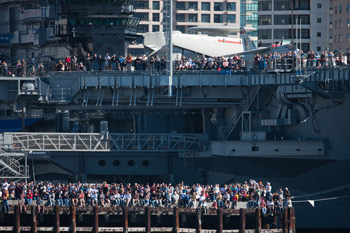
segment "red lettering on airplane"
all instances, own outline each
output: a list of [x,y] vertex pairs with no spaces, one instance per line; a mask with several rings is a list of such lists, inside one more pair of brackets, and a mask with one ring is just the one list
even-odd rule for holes
[[231,41],[223,39],[222,40],[218,39],[218,42],[225,43],[240,44],[241,44],[241,41]]

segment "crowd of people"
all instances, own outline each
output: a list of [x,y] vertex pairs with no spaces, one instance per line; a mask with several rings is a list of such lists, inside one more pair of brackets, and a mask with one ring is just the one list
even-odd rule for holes
[[118,206],[141,206],[164,207],[201,208],[207,210],[210,208],[216,208],[234,209],[238,202],[247,202],[247,208],[254,208],[260,207],[263,214],[276,214],[283,213],[285,207],[292,207],[290,191],[286,188],[273,192],[271,184],[268,182],[265,184],[252,180],[241,183],[226,184],[221,186],[219,184],[211,185],[205,185],[195,184],[191,186],[187,186],[183,182],[175,185],[163,183],[157,183],[143,185],[135,183],[134,185],[129,184],[125,185],[121,184],[96,183],[92,184],[84,183],[55,184],[48,182],[41,182],[36,184],[32,182],[27,183],[23,182],[7,182],[5,179],[1,184],[1,189],[0,193],[2,208],[4,212],[9,212],[9,200],[17,200],[21,211],[25,211],[29,205],[35,204],[38,208],[39,212],[43,212],[47,206],[79,206],[81,207],[98,205],[103,207]]
[[[294,70],[319,69],[341,67],[346,65],[350,65],[350,52],[345,53],[326,50],[321,53],[310,51],[306,53],[302,51],[297,50],[286,53],[282,53],[276,52],[262,55],[257,53],[254,57],[253,61],[249,61],[244,56],[218,57],[213,57],[197,56],[193,58],[189,55],[188,57],[177,55],[174,62],[174,71],[199,70],[213,70],[217,71],[226,70],[235,71],[237,70],[244,71],[248,69],[248,62],[251,69],[262,72],[270,70],[282,70],[289,72]],[[68,56],[57,63],[53,70],[62,72],[65,71],[91,71],[95,72],[108,71],[159,71],[166,70],[167,66],[167,57],[156,54],[149,56],[144,55],[133,57],[130,53],[126,56],[118,56],[114,54],[110,56],[108,53],[104,56],[95,54],[80,58],[76,56]],[[31,76],[43,74],[46,70],[43,63],[39,63],[33,58],[29,67],[26,60],[22,59],[17,62],[11,71],[6,61],[0,61],[0,73],[4,76]]]
[[146,57],[146,55],[134,57],[130,54],[126,56],[118,56],[114,53],[111,57],[108,53],[104,56],[95,54],[92,57],[89,53],[85,59],[79,59],[75,56],[71,57],[67,56],[64,61],[60,60],[56,67],[56,71],[90,71],[99,72],[104,70],[117,71],[133,71],[131,70],[140,71],[151,70],[158,71],[165,70],[166,66],[166,58],[163,56],[159,57],[157,53],[155,56]]

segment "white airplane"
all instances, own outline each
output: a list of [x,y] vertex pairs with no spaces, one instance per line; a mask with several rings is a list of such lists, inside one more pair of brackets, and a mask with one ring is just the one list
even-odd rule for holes
[[[227,57],[235,55],[249,55],[272,53],[276,51],[281,52],[286,52],[291,50],[291,46],[289,44],[276,47],[263,47],[257,48],[246,33],[248,31],[252,31],[256,29],[233,26],[211,26],[206,27],[196,27],[190,28],[190,30],[207,34],[209,35],[189,34],[184,34],[178,31],[173,31],[172,38],[174,48],[184,52],[190,52],[201,55],[212,57]],[[166,54],[167,48],[165,38],[163,32],[150,32],[144,34],[144,45],[154,51],[151,54],[159,53],[158,54],[162,55]],[[242,38],[227,37],[232,32],[239,32]]]

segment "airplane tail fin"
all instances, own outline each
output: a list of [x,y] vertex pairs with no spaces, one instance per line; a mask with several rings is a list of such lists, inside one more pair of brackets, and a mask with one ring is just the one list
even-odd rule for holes
[[244,27],[240,27],[240,31],[242,42],[243,40],[244,51],[246,51],[256,49],[256,47],[253,42],[252,42],[247,34],[245,29]]

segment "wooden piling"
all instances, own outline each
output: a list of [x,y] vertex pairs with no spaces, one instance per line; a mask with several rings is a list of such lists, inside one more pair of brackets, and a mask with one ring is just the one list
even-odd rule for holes
[[217,233],[223,233],[223,210],[224,209],[221,208],[217,209]]
[[245,233],[246,221],[246,213],[245,209],[242,209],[241,207],[240,212],[240,233]]
[[289,218],[288,217],[289,226],[289,233],[292,233],[294,229],[293,228],[293,208],[289,208],[289,214],[288,212]]
[[201,214],[202,216],[202,210],[201,208],[197,208],[196,211],[196,233],[201,233],[202,229],[202,219]]
[[256,211],[256,233],[260,233],[262,228],[261,213],[261,208],[257,208]]
[[20,210],[19,205],[15,205],[14,209],[15,217],[14,229],[14,233],[20,233]]
[[148,205],[145,209],[146,221],[146,233],[151,233],[151,209]]
[[128,233],[128,207],[124,206],[123,209],[123,233]]
[[99,229],[99,209],[98,205],[95,205],[94,207],[94,211],[93,226],[93,233],[98,233]]
[[71,214],[71,233],[76,233],[76,206],[71,206],[70,210]]
[[37,219],[36,206],[32,205],[31,208],[31,233],[36,233],[38,232],[37,223]]
[[55,206],[54,209],[54,233],[60,233],[60,208],[59,206]]
[[295,221],[296,221],[295,214],[295,210],[293,206],[292,208],[292,223],[291,221],[293,228],[292,226],[293,232],[294,233],[296,232]]
[[283,233],[288,233],[288,218],[289,208],[285,208],[284,210],[283,223]]
[[179,219],[179,209],[176,207],[174,207],[173,210],[173,233],[179,233],[180,228]]

